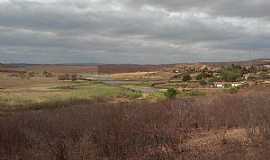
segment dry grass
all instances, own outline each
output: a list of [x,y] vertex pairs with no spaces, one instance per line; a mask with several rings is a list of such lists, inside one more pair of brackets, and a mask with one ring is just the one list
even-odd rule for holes
[[33,87],[38,86],[46,86],[55,85],[63,83],[64,82],[57,81],[56,78],[49,78],[37,77],[29,79],[22,79],[18,77],[11,77],[7,75],[9,74],[0,74],[0,88],[5,89],[17,89]]
[[112,78],[118,80],[156,80],[169,79],[174,74],[167,72],[136,72],[134,73],[122,73],[112,74]]

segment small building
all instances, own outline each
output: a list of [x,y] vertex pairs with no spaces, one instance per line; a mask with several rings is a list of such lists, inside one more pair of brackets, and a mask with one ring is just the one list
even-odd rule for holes
[[234,87],[239,87],[243,85],[242,83],[232,83],[231,86]]
[[218,82],[214,84],[216,88],[225,88],[225,87],[224,83]]
[[234,87],[232,88],[241,87],[247,85],[248,85],[248,83],[243,81],[244,82],[217,82],[213,85],[217,88],[227,88]]

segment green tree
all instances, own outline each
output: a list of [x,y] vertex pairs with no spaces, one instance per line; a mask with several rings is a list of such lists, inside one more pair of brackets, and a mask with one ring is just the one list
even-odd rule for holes
[[241,71],[239,70],[230,70],[226,69],[222,71],[221,76],[222,80],[226,81],[227,82],[233,82],[239,80],[241,77]]
[[177,90],[173,88],[171,88],[167,90],[164,95],[168,98],[170,99],[175,98],[177,94]]
[[213,77],[213,74],[209,72],[203,72],[201,73],[196,76],[196,80],[201,80],[206,78],[210,78]]
[[228,82],[239,81],[237,80],[241,79],[242,75],[242,70],[241,66],[236,65],[232,65],[231,67],[224,68],[221,73],[221,79],[224,81]]
[[204,78],[202,73],[201,73],[196,76],[196,80],[202,80]]

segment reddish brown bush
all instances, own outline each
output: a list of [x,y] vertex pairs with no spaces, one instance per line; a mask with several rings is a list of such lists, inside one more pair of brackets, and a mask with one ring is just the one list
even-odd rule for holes
[[188,146],[189,141],[193,135],[202,131],[223,129],[228,130],[231,128],[246,128],[253,145],[257,145],[261,144],[259,148],[251,147],[252,153],[256,154],[260,153],[260,159],[266,158],[269,139],[269,124],[270,103],[265,94],[254,96],[244,96],[232,95],[195,101],[193,100],[177,100],[155,104],[107,104],[105,105],[93,103],[86,105],[43,111],[36,111],[20,113],[7,117],[0,118],[0,155],[1,159],[13,160],[22,159],[32,160],[36,159],[43,160],[53,159],[58,160],[75,160],[80,159],[85,160],[89,159],[130,160],[146,160],[202,159],[249,159],[251,155],[240,143],[232,143],[228,142],[222,137],[224,147],[220,151],[214,152],[205,152],[193,149]]

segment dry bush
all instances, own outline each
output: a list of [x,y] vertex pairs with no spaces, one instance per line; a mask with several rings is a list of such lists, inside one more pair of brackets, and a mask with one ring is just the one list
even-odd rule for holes
[[71,78],[69,74],[61,74],[63,75],[58,75],[58,80],[70,80]]
[[[268,94],[262,94],[255,96],[229,95],[226,96],[206,98],[198,100],[187,99],[183,100],[176,100],[153,104],[145,104],[141,103],[133,104],[102,104],[93,102],[89,104],[51,110],[36,111],[19,113],[6,117],[0,118],[0,156],[2,159],[13,160],[22,159],[33,160],[37,159],[42,160],[52,159],[53,160],[96,160],[104,159],[113,160],[146,160],[203,159],[252,159],[253,156],[260,155],[260,159],[266,158],[269,139],[269,127],[270,121],[269,114],[270,112]],[[194,135],[206,130],[224,130],[224,134],[219,134],[218,138],[222,147],[213,151],[197,150],[190,147],[188,143]],[[238,142],[227,141],[225,134],[232,128],[246,128],[252,141],[251,147],[247,148]]]
[[247,103],[247,120],[248,122],[246,127],[248,132],[249,137],[251,141],[255,141],[261,143],[269,143],[270,135],[270,99],[263,94],[258,94],[248,98]]
[[146,159],[153,156],[164,157],[175,155],[179,152],[178,146],[185,137],[186,132],[188,131],[178,128],[179,120],[174,118],[178,112],[171,106],[157,104],[154,106],[147,106],[141,105],[137,106],[131,105],[118,106],[104,105],[95,105],[88,107],[70,108],[51,111],[46,111],[18,114],[1,120],[1,130],[5,131],[0,133],[0,148],[1,154],[11,159],[23,158],[32,159],[38,158],[63,160],[68,159],[79,159],[82,157],[88,157],[116,159],[123,159],[140,157]]

